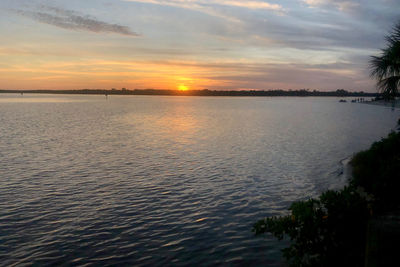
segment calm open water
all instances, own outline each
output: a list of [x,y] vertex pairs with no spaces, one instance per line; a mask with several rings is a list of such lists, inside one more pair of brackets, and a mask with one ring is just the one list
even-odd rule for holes
[[315,196],[323,190],[342,186],[344,182],[341,161],[386,135],[394,128],[400,111],[378,106],[338,102],[338,98],[196,97],[123,96],[52,95],[20,95],[0,94],[0,265],[147,265],[157,266],[174,265],[279,265],[281,261],[280,249],[285,245],[270,236],[256,237],[251,232],[253,223],[266,216],[284,214],[292,201]]

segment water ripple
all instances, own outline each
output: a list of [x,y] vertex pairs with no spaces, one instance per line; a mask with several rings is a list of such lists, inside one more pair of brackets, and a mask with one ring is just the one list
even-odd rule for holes
[[292,201],[314,196],[323,190],[342,183],[337,175],[340,170],[340,160],[363,148],[387,133],[399,114],[376,106],[360,105],[339,105],[335,99],[303,98],[248,98],[110,97],[106,100],[99,96],[47,96],[43,99],[33,95],[23,101],[9,100],[2,94],[0,104],[0,238],[0,263],[5,266],[46,265],[112,266],[119,265],[155,266],[204,265],[259,265],[278,266],[281,262],[280,248],[285,245],[268,236],[256,239],[250,231],[255,220],[267,216],[284,214]]

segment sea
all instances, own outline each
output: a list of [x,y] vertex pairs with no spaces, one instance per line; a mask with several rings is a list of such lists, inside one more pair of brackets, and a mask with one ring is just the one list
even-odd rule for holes
[[292,202],[318,196],[322,191],[339,189],[346,184],[345,163],[358,151],[367,149],[374,141],[378,141],[396,127],[400,114],[400,109],[357,103],[339,103],[338,97],[213,97],[84,95],[0,94],[0,266],[7,266],[222,266],[281,266],[284,262],[281,251],[290,241],[279,241],[269,234],[257,236],[251,231],[254,223],[263,218],[288,214],[288,208]]

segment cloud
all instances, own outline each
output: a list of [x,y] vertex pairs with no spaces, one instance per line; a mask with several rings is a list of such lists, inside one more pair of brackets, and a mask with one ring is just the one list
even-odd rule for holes
[[214,3],[215,1],[215,5],[230,6],[235,7],[239,7],[251,9],[263,9],[275,11],[283,12],[284,10],[282,6],[278,4],[272,4],[267,2],[261,1],[253,1],[239,0],[241,1],[235,0],[231,0],[211,1],[204,0],[202,1],[198,0],[197,2],[200,4],[205,4],[205,5]]
[[128,27],[117,24],[113,24],[98,20],[94,18],[87,15],[83,15],[75,11],[55,7],[40,5],[40,11],[31,11],[18,9],[12,10],[16,13],[22,16],[30,18],[38,22],[47,24],[55,26],[60,28],[72,30],[79,30],[92,32],[99,33],[113,33],[130,36],[139,36],[139,34],[135,33]]
[[233,75],[228,72],[224,72],[219,75],[208,76],[207,79],[216,81],[216,85],[208,89],[262,89],[266,90],[273,89],[297,89],[306,88],[322,90],[335,90],[339,88],[344,88],[353,91],[358,91],[362,90],[366,91],[373,87],[373,83],[360,71],[351,69],[351,67],[344,63],[336,63],[332,64],[327,64],[323,66],[303,64],[266,64],[244,65],[238,66],[238,71]]
[[324,6],[333,6],[342,11],[347,11],[355,9],[359,7],[360,5],[360,3],[355,2],[357,1],[343,0],[303,0],[303,2],[304,2],[311,7]]
[[400,5],[398,0],[299,0],[300,2],[305,3],[308,8],[310,13],[319,13],[323,14],[324,18],[320,18],[329,23],[335,25],[341,25],[342,29],[346,29],[342,37],[335,36],[336,39],[349,44],[355,44],[360,47],[378,47],[382,45],[383,37],[386,31],[395,23],[399,20]]
[[208,0],[168,0],[170,1],[164,0],[123,0],[130,2],[137,2],[153,4],[174,6],[188,8],[195,8],[200,6],[204,6],[217,5],[224,6],[241,7],[251,9],[265,9],[277,11],[283,11],[283,7],[278,4],[273,4],[266,2],[262,1],[236,0],[222,0],[218,1]]
[[151,4],[176,7],[194,10],[198,11],[214,16],[221,17],[232,20],[232,18],[227,17],[215,11],[216,8],[221,7],[229,7],[244,8],[252,10],[268,10],[273,11],[279,14],[285,13],[284,9],[281,5],[277,4],[272,4],[264,1],[252,0],[221,0],[217,1],[213,0],[122,0],[128,2],[133,2]]

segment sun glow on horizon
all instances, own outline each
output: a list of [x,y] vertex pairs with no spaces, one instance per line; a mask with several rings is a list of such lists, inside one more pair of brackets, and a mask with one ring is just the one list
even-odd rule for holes
[[181,91],[186,91],[190,89],[186,86],[182,84],[178,86],[178,90]]

